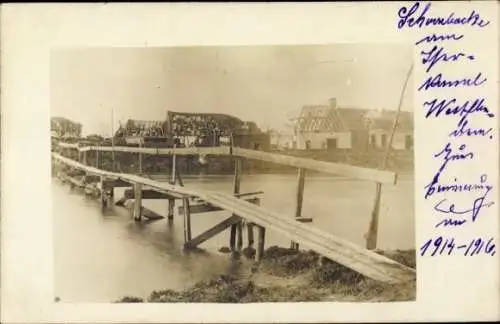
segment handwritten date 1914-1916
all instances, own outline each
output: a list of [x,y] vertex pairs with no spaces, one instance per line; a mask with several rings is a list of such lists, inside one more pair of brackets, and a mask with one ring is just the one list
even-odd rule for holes
[[488,239],[478,238],[459,243],[455,242],[455,238],[445,238],[439,235],[439,237],[427,240],[420,248],[420,255],[423,256],[432,256],[430,257],[457,254],[461,254],[465,256],[474,256],[481,255],[494,256],[496,253],[496,245],[493,238]]

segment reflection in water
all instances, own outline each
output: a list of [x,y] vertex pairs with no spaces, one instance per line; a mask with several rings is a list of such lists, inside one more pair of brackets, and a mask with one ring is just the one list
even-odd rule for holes
[[[146,297],[154,290],[167,289],[180,289],[224,273],[239,273],[249,269],[244,259],[232,259],[230,255],[218,252],[219,248],[229,245],[229,231],[224,232],[202,244],[198,250],[187,252],[183,251],[183,218],[176,216],[173,224],[169,225],[167,219],[149,223],[135,223],[126,209],[118,207],[102,215],[97,202],[83,197],[81,193],[71,191],[54,180],[52,188],[55,235],[55,292],[62,302],[109,302],[127,295],[131,296]],[[303,215],[314,218],[313,225],[360,245],[364,244],[363,236],[368,227],[372,207],[375,184],[329,177],[313,177],[306,180]],[[414,248],[413,180],[402,178],[396,187],[384,188],[382,198],[381,221],[379,231],[379,247],[384,248]],[[253,175],[243,177],[242,191],[265,191],[260,206],[293,217],[293,201],[296,179],[294,175]],[[232,192],[232,176],[208,177],[183,179],[186,184],[204,189]],[[226,211],[192,215],[192,233],[194,237],[229,216]],[[268,230],[266,236],[266,245],[289,246],[289,239]],[[160,200],[144,200],[145,206],[165,216],[168,209],[167,202]],[[115,198],[121,197],[123,189],[116,189]]]

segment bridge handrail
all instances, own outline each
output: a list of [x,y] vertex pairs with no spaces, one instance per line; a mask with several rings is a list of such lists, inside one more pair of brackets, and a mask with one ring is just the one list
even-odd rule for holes
[[233,148],[233,154],[239,156],[252,159],[286,165],[332,174],[337,174],[360,180],[365,180],[387,184],[396,184],[396,174],[390,171],[386,171],[338,163],[317,160],[267,152],[240,148]]
[[93,151],[110,152],[119,152],[140,153],[154,155],[191,155],[195,154],[211,155],[236,156],[300,168],[331,174],[340,175],[355,179],[394,185],[396,184],[397,176],[395,172],[351,165],[347,164],[322,161],[307,158],[297,157],[281,154],[247,149],[236,147],[232,148],[228,147],[201,147],[175,148],[148,148],[117,146],[95,146],[79,147],[75,144],[59,143],[62,147],[73,148],[81,152]]

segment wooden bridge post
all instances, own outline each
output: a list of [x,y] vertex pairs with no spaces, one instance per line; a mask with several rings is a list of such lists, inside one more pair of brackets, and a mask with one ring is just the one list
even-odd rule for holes
[[100,166],[100,153],[99,151],[95,151],[96,155],[96,168],[98,168],[99,170]]
[[[142,174],[142,152],[139,152],[139,174]],[[142,148],[142,139],[141,142],[139,144],[139,148]]]
[[[176,167],[176,156],[174,152],[172,154],[171,177],[170,183],[175,185],[176,181],[177,172]],[[176,146],[174,143],[173,148],[174,151],[176,147]]]
[[236,249],[237,251],[241,251],[242,250],[243,242],[243,232],[242,227],[243,229],[242,222],[243,221],[238,222],[236,225],[237,232],[236,230],[237,236]]
[[[241,235],[242,230],[241,223],[237,223],[232,225],[230,231],[230,250],[235,251],[237,244],[239,252],[242,243],[242,233]],[[241,176],[242,162],[240,158],[235,158],[235,169],[233,189],[233,194],[239,194],[240,192]],[[236,238],[238,232],[238,242],[236,245]]]
[[230,229],[230,240],[229,244],[231,251],[234,251],[236,246],[236,226],[237,225],[233,224]]
[[247,231],[248,247],[251,248],[253,247],[254,243],[254,224],[250,222],[248,223],[247,224]]
[[191,220],[190,207],[189,200],[188,196],[183,198],[184,226],[184,242],[186,243],[190,241],[191,241],[192,237],[191,232]]
[[382,187],[381,183],[376,183],[376,192],[374,206],[371,216],[371,220],[369,226],[368,232],[366,235],[366,247],[368,250],[372,250],[376,249],[378,236],[378,229],[379,217],[380,207],[381,191]]
[[256,260],[259,261],[263,259],[265,248],[265,234],[266,230],[265,227],[264,227],[257,225],[256,225],[258,229],[258,242],[256,254]]
[[[301,217],[303,201],[304,188],[305,180],[305,169],[303,168],[299,168],[298,171],[298,179],[296,192],[295,209],[295,218],[297,218]],[[298,250],[299,248],[299,244],[293,241],[292,240],[290,247],[292,249]]]
[[174,217],[175,203],[175,199],[168,199],[168,213],[167,215],[168,219],[168,223],[171,224],[173,223]]
[[142,217],[142,189],[143,185],[140,183],[136,182],[135,184],[134,182],[134,204],[133,215],[134,221],[140,221]]
[[[254,242],[254,229],[255,225],[251,222],[247,222],[246,227],[247,225],[247,234],[248,246],[249,248],[253,248]],[[257,205],[260,205],[260,200],[258,197],[253,203]]]
[[107,207],[106,191],[105,186],[105,181],[104,176],[100,176],[100,199],[101,211],[104,211]]
[[83,163],[84,165],[88,165],[88,156],[87,152],[89,151],[83,151]]
[[[168,219],[168,223],[169,225],[173,223],[174,217],[175,203],[175,199],[168,199],[168,213],[167,215]],[[177,177],[176,168],[176,159],[175,154],[172,154],[172,166],[170,179],[169,183],[171,184],[175,184],[176,182],[176,175]],[[174,149],[175,147],[175,143],[173,147]]]
[[114,183],[110,186],[108,196],[109,200],[108,205],[110,206],[114,206]]

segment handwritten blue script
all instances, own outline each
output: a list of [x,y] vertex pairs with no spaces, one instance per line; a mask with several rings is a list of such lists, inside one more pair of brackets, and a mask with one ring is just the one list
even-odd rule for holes
[[[460,215],[471,215],[471,221],[475,222],[480,213],[481,209],[492,206],[494,202],[485,202],[486,197],[490,191],[488,188],[484,194],[474,200],[472,208],[459,210],[455,203],[448,203],[448,199],[445,198],[438,202],[434,207],[435,211],[446,214]],[[458,220],[451,218],[446,218],[439,222],[435,227],[444,226],[457,226],[462,225],[468,220],[464,218]]]
[[442,163],[440,169],[439,167],[439,172],[443,172],[450,161],[458,161],[465,160],[469,159],[469,160],[474,158],[474,152],[466,152],[466,144],[461,144],[458,148],[458,152],[454,151],[450,142],[448,142],[443,150],[433,156],[436,157],[442,157]]
[[444,41],[450,40],[455,41],[462,39],[464,36],[463,34],[457,35],[453,33],[451,34],[447,34],[441,35],[433,34],[425,36],[421,39],[415,43],[415,45],[419,45],[423,43],[430,43]]
[[[460,13],[438,11],[431,2],[415,2],[399,7],[396,20],[398,29],[420,29],[424,34],[414,43],[419,47],[420,62],[424,75],[416,84],[417,91],[435,94],[422,104],[423,111],[426,120],[433,119],[454,118],[449,128],[447,123],[434,124],[437,131],[449,136],[440,151],[432,155],[432,159],[437,160],[438,168],[424,188],[424,199],[432,198],[433,213],[437,218],[434,223],[435,231],[443,228],[459,230],[471,223],[485,220],[486,211],[496,203],[492,193],[494,187],[488,180],[489,176],[486,171],[481,171],[482,175],[467,181],[460,177],[462,170],[482,162],[476,154],[476,147],[472,146],[484,138],[493,139],[493,127],[485,126],[482,121],[496,117],[489,107],[486,99],[479,94],[469,98],[455,97],[457,91],[481,91],[489,80],[487,71],[483,69],[474,69],[475,62],[482,58],[473,51],[479,47],[461,48],[459,42],[470,36],[466,34],[467,29],[485,30],[491,22],[485,18],[476,10]],[[467,256],[485,255],[492,256],[496,254],[495,238],[476,237],[464,240],[452,237],[435,236],[426,240],[420,248],[420,256],[460,255]],[[459,65],[473,65],[464,73],[451,69]],[[455,91],[454,95],[449,95],[450,91]],[[448,71],[458,73],[452,75]],[[453,44],[453,49],[447,47]]]
[[[490,22],[481,18],[480,14],[473,10],[468,16],[462,17],[456,17],[456,13],[452,12],[446,17],[429,17],[428,14],[432,4],[430,2],[421,7],[421,2],[417,2],[408,9],[407,7],[401,7],[398,12],[399,19],[398,24],[398,28],[401,29],[405,27],[414,28],[412,27],[422,28],[432,26],[464,25],[475,26],[482,28],[486,27]],[[420,13],[418,15],[419,8],[423,8]]]
[[427,67],[426,72],[430,72],[432,68],[442,62],[454,62],[458,61],[462,59],[474,60],[476,58],[472,55],[468,55],[462,52],[450,54],[446,53],[444,47],[436,45],[433,48],[427,51],[421,51],[422,58],[422,64]]
[[493,189],[493,186],[487,182],[487,178],[488,178],[486,174],[482,174],[480,177],[479,182],[475,183],[459,183],[456,177],[453,183],[444,184],[440,184],[438,181],[434,181],[429,184],[425,186],[427,193],[426,198],[435,194],[446,193],[451,192],[449,193],[467,192],[486,191],[488,192]]
[[458,149],[458,153],[453,150],[450,142],[448,142],[443,150],[438,153],[434,155],[435,158],[442,157],[442,162],[440,167],[433,177],[433,179],[430,184],[425,187],[427,189],[424,198],[426,199],[431,196],[434,192],[434,185],[439,184],[439,177],[446,167],[450,161],[455,161],[470,160],[474,158],[474,152],[467,152],[466,149],[467,148],[465,144],[461,144]]
[[492,135],[493,128],[473,128],[469,126],[469,122],[466,120],[462,118],[457,125],[456,129],[455,129],[449,133],[450,138],[451,137],[459,137],[463,136],[470,137],[478,136],[480,137],[484,137],[488,136],[491,139],[493,139],[493,133]]
[[437,75],[433,76],[429,76],[417,90],[422,92],[422,90],[426,91],[433,88],[447,88],[468,87],[479,87],[487,81],[487,77],[482,77],[482,72],[478,72],[475,77],[461,78],[453,80],[448,80],[444,79],[442,73],[438,73]]
[[427,108],[427,112],[424,118],[435,117],[439,117],[443,115],[448,116],[455,116],[457,115],[461,117],[461,120],[465,120],[470,114],[477,113],[484,113],[487,117],[492,118],[495,116],[488,108],[485,104],[485,98],[477,98],[473,100],[467,100],[462,103],[457,103],[457,98],[442,99],[438,99],[436,98],[432,100],[424,102],[423,106]]

